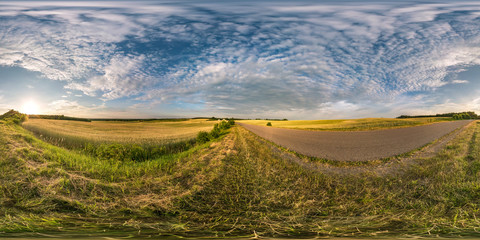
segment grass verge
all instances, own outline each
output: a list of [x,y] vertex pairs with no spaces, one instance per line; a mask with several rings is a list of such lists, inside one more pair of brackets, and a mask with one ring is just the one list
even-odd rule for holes
[[45,143],[20,127],[0,121],[0,224],[0,232],[77,233],[81,230],[87,232],[127,233],[133,236],[160,236],[169,235],[192,236],[280,236],[284,237],[343,236],[369,237],[406,236],[444,236],[448,237],[479,236],[480,222],[477,217],[480,206],[480,124],[474,124],[459,134],[435,156],[411,161],[398,161],[370,166],[338,166],[322,163],[301,164],[258,137],[238,126],[219,138],[183,152],[153,161],[141,162],[127,161],[111,162],[61,148]]

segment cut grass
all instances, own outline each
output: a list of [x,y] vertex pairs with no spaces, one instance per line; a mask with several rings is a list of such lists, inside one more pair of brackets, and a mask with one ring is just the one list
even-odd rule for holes
[[[122,231],[138,231],[138,224],[145,228],[161,228],[165,233],[177,228],[167,220],[178,214],[171,204],[174,199],[198,188],[215,173],[210,166],[218,164],[218,160],[214,160],[215,156],[206,156],[205,151],[209,149],[211,142],[196,146],[184,152],[165,156],[161,158],[145,162],[123,161],[106,161],[54,146],[37,139],[19,126],[0,122],[0,172],[0,232],[27,232],[69,230],[74,232],[83,229],[95,232],[101,229],[115,232]],[[186,165],[184,159],[198,159]]]
[[452,118],[444,117],[432,117],[428,118],[414,118],[402,119],[380,118],[351,119],[343,120],[294,120],[286,121],[256,120],[241,120],[237,122],[262,126],[266,126],[270,122],[273,127],[312,130],[321,130],[344,131],[357,131],[372,130],[387,129],[405,127],[416,126],[445,121],[452,121]]
[[[75,233],[81,231],[97,233],[101,231],[138,235],[225,236],[354,236],[358,237],[383,236],[479,236],[480,181],[480,124],[472,124],[434,157],[407,161],[394,161],[364,166],[338,166],[324,162],[312,162],[281,150],[240,127],[234,127],[229,134],[213,142],[206,143],[179,154],[149,162],[109,162],[47,144],[18,126],[4,124],[0,120],[0,232],[52,232]],[[302,165],[299,160],[310,163]]]

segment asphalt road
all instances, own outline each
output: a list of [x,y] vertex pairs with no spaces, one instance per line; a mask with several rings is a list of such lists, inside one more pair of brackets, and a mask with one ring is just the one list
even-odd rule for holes
[[464,126],[471,122],[471,120],[444,122],[412,127],[382,130],[345,132],[343,131],[315,131],[287,129],[238,123],[240,125],[259,136],[291,150],[295,151],[304,155],[339,161],[363,161],[372,160],[389,157],[408,152],[415,149],[423,146],[439,138],[456,129]]

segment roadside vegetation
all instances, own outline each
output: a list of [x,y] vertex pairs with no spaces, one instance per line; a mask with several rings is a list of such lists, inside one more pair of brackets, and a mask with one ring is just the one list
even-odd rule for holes
[[452,117],[427,117],[425,118],[404,118],[406,119],[378,118],[352,119],[338,120],[280,120],[276,121],[268,120],[241,120],[237,122],[263,126],[269,126],[273,125],[274,127],[298,129],[311,130],[352,131],[356,131],[375,130],[396,128],[416,126],[446,121],[454,121]]
[[477,114],[475,112],[471,111],[466,111],[468,112],[461,112],[455,113],[455,112],[439,114],[431,115],[402,115],[396,118],[399,118],[397,119],[408,118],[422,118],[441,117],[449,117],[453,118],[457,120],[466,119],[477,119],[479,118]]
[[473,119],[478,119],[478,116],[477,115],[473,113],[474,114],[469,114],[472,112],[464,112],[462,113],[458,113],[453,115],[452,118],[456,120]]
[[7,123],[20,124],[27,120],[28,118],[26,114],[19,113],[19,112],[12,109],[5,113],[1,115],[0,116],[0,120],[2,120]]
[[195,144],[195,135],[200,131],[212,129],[215,123],[204,119],[189,120],[181,121],[110,121],[97,121],[87,122],[51,120],[52,119],[31,119],[22,124],[23,127],[33,133],[41,139],[52,144],[72,150],[79,150],[92,156],[104,159],[111,159],[123,161],[131,160],[136,161],[145,161],[169,154],[180,153],[192,148]]
[[[414,237],[437,236],[479,236],[480,180],[480,125],[474,122],[434,156],[426,158],[393,158],[386,162],[368,162],[359,166],[338,166],[325,162],[319,162],[282,150],[241,127],[218,121],[211,131],[197,135],[195,145],[187,150],[146,161],[122,161],[100,158],[47,143],[12,121],[0,120],[0,223],[0,233],[31,232],[76,234],[84,232],[113,236],[117,234],[135,236],[163,236],[167,235],[205,237],[241,236],[246,237],[267,236],[290,237],[337,236],[372,237],[405,236]],[[206,135],[209,141],[199,141],[200,135]]]

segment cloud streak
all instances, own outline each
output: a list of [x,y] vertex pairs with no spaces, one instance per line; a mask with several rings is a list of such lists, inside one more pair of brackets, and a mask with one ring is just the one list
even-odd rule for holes
[[315,4],[308,2],[292,4],[263,2],[232,5],[223,3],[210,4],[200,3],[165,4],[124,2],[120,5],[90,2],[72,3],[29,4],[21,3],[1,4],[0,17],[0,65],[17,66],[40,73],[47,78],[66,82],[66,88],[79,91],[106,102],[124,99],[144,104],[177,106],[188,104],[195,111],[241,116],[264,115],[304,118],[358,117],[370,115],[400,115],[394,111],[414,112],[420,108],[412,94],[423,92],[424,110],[444,104],[435,97],[437,89],[453,84],[471,84],[471,80],[453,80],[454,76],[473,66],[480,65],[480,4],[470,2],[430,4],[409,2],[405,3],[351,3],[344,5],[331,3]]

